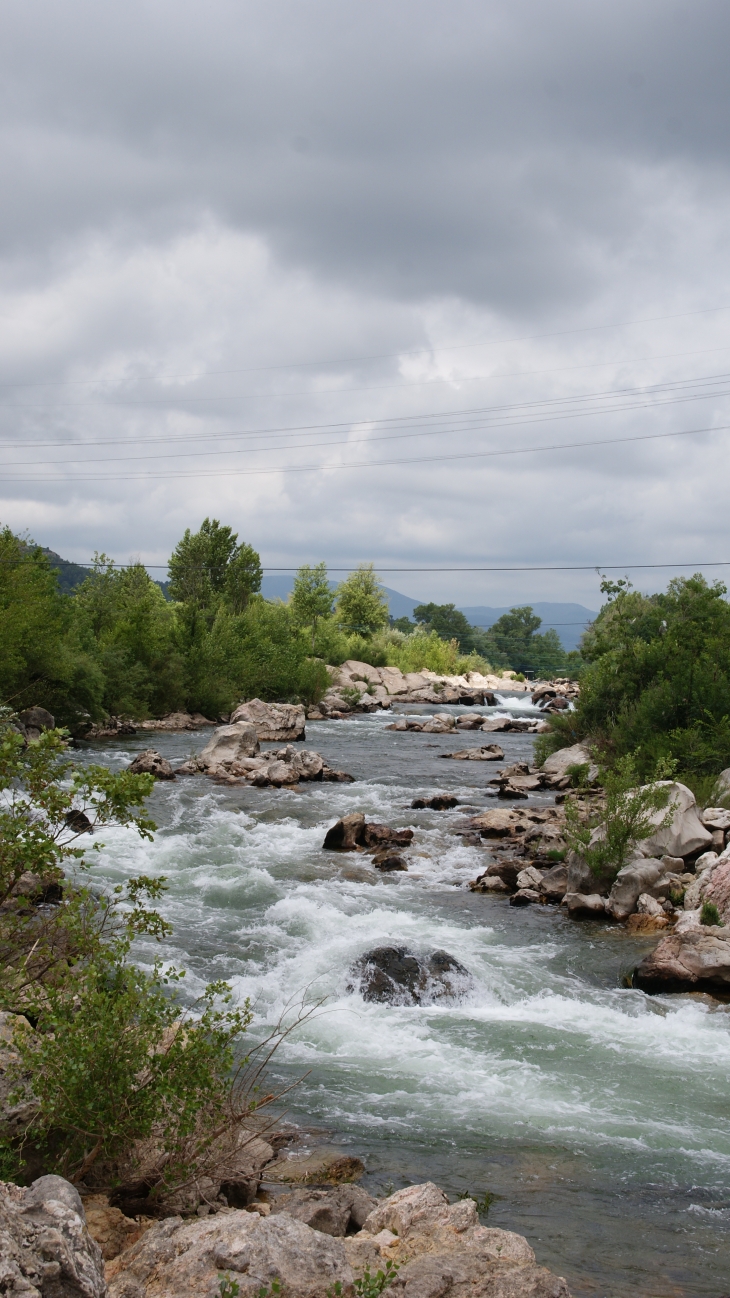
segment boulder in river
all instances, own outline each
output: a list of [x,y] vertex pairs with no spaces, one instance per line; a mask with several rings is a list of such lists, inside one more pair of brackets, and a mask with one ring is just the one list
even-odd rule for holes
[[504,750],[498,745],[490,744],[452,752],[439,754],[440,758],[454,760],[491,761],[504,760]]
[[439,811],[452,809],[459,805],[459,801],[455,796],[441,794],[443,795],[435,795],[429,798],[416,798],[411,804],[411,809],[430,809]]
[[254,726],[260,741],[295,741],[305,738],[305,709],[303,705],[295,704],[267,703],[256,698],[239,704],[230,717],[231,724],[242,722]]
[[211,770],[257,754],[260,746],[256,728],[248,722],[239,722],[218,727],[196,760],[202,769]]
[[655,950],[644,958],[634,972],[633,985],[649,993],[687,991],[730,992],[730,935],[724,928],[697,926],[680,933],[669,934],[660,941]]
[[607,914],[606,907],[606,899],[598,893],[567,892],[564,896],[562,902],[566,907],[569,915],[573,918],[606,918]]
[[471,976],[466,968],[447,952],[438,950],[429,954],[418,954],[403,946],[383,946],[365,953],[353,964],[351,972],[354,982],[347,987],[351,991],[358,990],[365,1001],[387,1002],[398,1005],[431,1004],[444,998],[457,998],[465,994],[471,986]]
[[615,920],[624,920],[635,911],[639,897],[643,892],[652,894],[658,882],[665,872],[661,860],[641,858],[635,858],[619,871],[611,889],[606,907]]
[[154,749],[147,749],[137,755],[128,768],[129,772],[135,774],[152,774],[156,780],[172,780],[176,778],[171,764]]
[[583,744],[576,744],[551,754],[543,763],[542,770],[552,787],[567,787],[570,783],[568,772],[570,767],[587,767],[586,776],[588,783],[594,782],[598,775],[598,767],[591,754],[590,750]]
[[382,872],[394,872],[407,871],[408,867],[403,857],[391,850],[386,849],[375,854],[372,859],[372,863],[375,868]]
[[413,840],[413,831],[409,829],[396,830],[375,822],[367,823],[362,812],[354,812],[344,817],[328,830],[323,845],[324,850],[355,851],[359,849],[377,851],[387,845],[407,846]]

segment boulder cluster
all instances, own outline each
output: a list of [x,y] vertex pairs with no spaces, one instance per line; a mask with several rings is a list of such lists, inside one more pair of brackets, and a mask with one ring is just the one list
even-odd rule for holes
[[328,667],[332,683],[320,702],[309,710],[308,719],[340,718],[355,712],[366,712],[390,707],[395,699],[399,703],[497,705],[496,692],[530,692],[530,683],[515,680],[511,671],[499,676],[470,672],[464,675],[444,676],[425,669],[418,672],[402,673],[398,667],[377,667],[349,659],[338,668]]
[[482,714],[469,713],[456,717],[449,713],[438,713],[426,718],[404,716],[387,726],[386,729],[402,732],[409,731],[419,733],[435,733],[446,734],[472,730],[477,730],[485,733],[498,732],[539,733],[547,729],[547,723],[535,719],[504,717],[486,717]]
[[[178,1215],[141,1224],[129,1220],[115,1231],[116,1247],[109,1247],[112,1236],[100,1210],[86,1210],[76,1188],[58,1176],[38,1178],[29,1188],[0,1183],[0,1273],[7,1298],[220,1298],[222,1279],[243,1298],[279,1291],[291,1298],[324,1298],[335,1292],[353,1296],[355,1283],[368,1272],[388,1271],[393,1298],[498,1298],[571,1298],[565,1281],[539,1265],[527,1239],[513,1232],[481,1225],[474,1200],[465,1199],[452,1204],[433,1182],[409,1186],[379,1201],[354,1184],[329,1189],[302,1188],[251,1204],[248,1211],[217,1204],[215,1211],[187,1218]],[[101,1233],[106,1247],[106,1260],[95,1236]]]
[[363,813],[356,812],[343,817],[328,830],[322,848],[329,851],[351,852],[355,851],[371,854],[374,867],[382,872],[406,871],[408,867],[400,851],[411,844],[413,837],[413,830],[409,828],[396,830],[379,823],[367,822]]

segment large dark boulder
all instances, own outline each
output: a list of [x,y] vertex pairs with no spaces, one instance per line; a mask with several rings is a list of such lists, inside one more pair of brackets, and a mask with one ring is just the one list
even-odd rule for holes
[[50,730],[55,728],[55,719],[49,711],[39,705],[29,708],[18,714],[18,721],[21,729],[27,740],[38,739],[44,730]]
[[140,753],[129,766],[130,773],[139,774],[152,774],[156,780],[172,780],[176,778],[171,764],[154,749],[147,749]]
[[352,966],[351,973],[353,981],[348,987],[348,991],[359,991],[364,1000],[402,1005],[431,1004],[444,998],[456,998],[466,993],[472,985],[471,976],[466,968],[447,952],[439,950],[428,954],[417,954],[402,946],[376,948],[362,955]]

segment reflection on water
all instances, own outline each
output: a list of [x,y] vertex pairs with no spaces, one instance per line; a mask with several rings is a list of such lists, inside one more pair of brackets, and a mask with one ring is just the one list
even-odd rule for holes
[[[730,1009],[701,996],[649,998],[623,985],[624,976],[653,943],[595,923],[571,924],[557,907],[511,908],[504,900],[470,893],[465,885],[488,861],[488,848],[467,846],[454,833],[465,812],[410,811],[412,798],[440,791],[456,792],[463,807],[485,808],[492,764],[440,761],[439,754],[482,741],[477,734],[437,735],[386,731],[387,713],[340,722],[310,723],[307,744],[356,777],[354,785],[307,785],[300,792],[219,787],[201,777],[158,786],[150,802],[161,830],[151,846],[122,829],[105,832],[106,847],[92,873],[112,883],[138,872],[166,874],[170,886],[163,908],[176,930],[164,953],[189,970],[190,991],[223,976],[256,1005],[258,1023],[273,1023],[292,1000],[326,998],[324,1010],[283,1047],[275,1068],[281,1080],[307,1074],[288,1107],[290,1117],[334,1132],[365,1159],[371,1188],[432,1178],[451,1193],[491,1191],[500,1196],[490,1210],[489,1221],[527,1234],[541,1262],[564,1275],[577,1295],[718,1297],[730,1288],[730,1127],[729,1123]],[[469,968],[475,984],[463,1003],[411,1009],[366,1003],[346,992],[349,965],[365,949],[382,943],[445,949]],[[364,857],[321,852],[324,830],[353,809],[394,826],[415,828],[407,875],[379,876]],[[119,768],[150,742],[175,763],[204,742],[204,735],[142,735],[88,748],[88,756]],[[531,758],[533,737],[507,733],[497,736],[509,761]],[[535,714],[527,698],[513,701],[515,713]],[[507,699],[491,715],[513,708]]]

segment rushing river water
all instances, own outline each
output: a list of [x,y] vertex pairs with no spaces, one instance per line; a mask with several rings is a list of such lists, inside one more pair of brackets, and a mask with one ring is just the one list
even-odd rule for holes
[[[486,741],[480,734],[436,735],[387,731],[388,713],[309,724],[306,745],[357,778],[353,785],[309,784],[295,791],[217,786],[203,777],[157,785],[149,805],[160,829],[152,845],[123,830],[104,831],[105,849],[92,868],[98,882],[116,883],[135,873],[166,874],[170,887],[161,908],[175,929],[162,954],[188,970],[189,992],[221,976],[255,1002],[257,1022],[273,1024],[291,1002],[326,998],[323,1010],[282,1046],[273,1069],[279,1083],[308,1074],[287,1102],[288,1117],[329,1134],[366,1161],[365,1185],[375,1191],[432,1178],[452,1196],[465,1191],[497,1194],[487,1220],[526,1235],[541,1262],[566,1277],[575,1298],[719,1298],[730,1290],[730,1007],[703,996],[648,997],[625,986],[626,975],[653,942],[630,938],[618,927],[569,921],[557,906],[511,908],[505,899],[469,893],[465,884],[489,863],[488,847],[466,847],[455,834],[465,812],[410,811],[412,798],[447,790],[478,811],[495,804],[485,792],[493,764],[441,761],[438,754]],[[347,991],[349,966],[362,951],[387,942],[423,951],[444,948],[469,968],[475,984],[463,1003],[413,1008],[367,1003]],[[408,874],[378,875],[363,856],[322,852],[323,832],[339,817],[355,809],[390,826],[415,828]],[[82,757],[119,769],[150,744],[175,763],[203,744],[209,732],[178,735],[153,734],[89,745]],[[498,733],[508,762],[531,757],[532,736]],[[524,715],[531,705],[515,698],[506,705]]]

